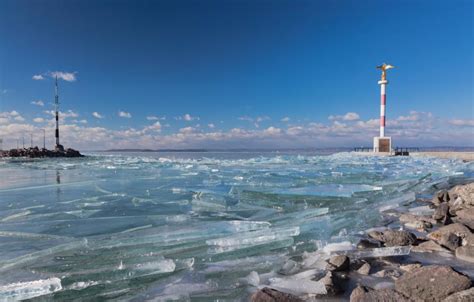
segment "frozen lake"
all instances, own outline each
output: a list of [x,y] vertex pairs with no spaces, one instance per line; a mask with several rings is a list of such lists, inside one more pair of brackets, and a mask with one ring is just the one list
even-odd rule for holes
[[[419,157],[367,157],[344,153],[321,155],[306,153],[225,153],[96,153],[77,159],[16,160],[0,162],[0,299],[53,298],[58,300],[112,298],[141,301],[146,299],[195,300],[243,300],[260,284],[289,284],[288,275],[305,272],[301,268],[317,270],[319,266],[305,262],[305,254],[328,248],[327,243],[355,244],[366,229],[384,224],[381,213],[424,197],[445,186],[473,176],[473,164],[454,160]],[[292,272],[288,267],[290,258],[300,262],[300,270]]]

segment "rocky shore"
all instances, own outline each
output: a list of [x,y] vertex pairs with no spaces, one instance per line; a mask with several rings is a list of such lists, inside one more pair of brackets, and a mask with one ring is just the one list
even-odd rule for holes
[[39,149],[38,147],[32,147],[30,148],[13,149],[5,151],[0,151],[0,158],[4,158],[11,157],[16,158],[16,157],[39,158],[65,157],[83,157],[83,155],[78,151],[71,148],[64,149],[62,148],[58,148],[55,150],[50,150],[43,148]]
[[251,296],[250,300],[254,302],[339,301],[363,302],[368,301],[436,301],[455,302],[474,301],[474,216],[474,182],[435,193],[432,200],[425,200],[425,205],[417,207],[415,211],[402,212],[394,211],[386,214],[395,220],[397,227],[386,227],[367,230],[356,247],[341,243],[327,245],[320,251],[303,255],[300,263],[291,260],[285,264],[277,277],[273,276],[268,280],[254,272],[248,278],[257,289]]

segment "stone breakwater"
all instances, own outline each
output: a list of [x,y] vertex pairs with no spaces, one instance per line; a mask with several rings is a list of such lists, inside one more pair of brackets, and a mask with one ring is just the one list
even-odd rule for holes
[[30,148],[13,149],[5,151],[0,151],[0,157],[16,157],[39,158],[63,157],[83,157],[83,155],[78,151],[71,148],[68,148],[64,150],[49,150],[44,148],[40,149],[37,147]]
[[[358,243],[356,249],[350,249],[342,243],[329,245],[324,248],[322,252],[303,256],[303,266],[309,262],[316,269],[303,271],[296,261],[285,263],[279,273],[283,275],[281,280],[266,280],[254,272],[248,277],[258,289],[251,296],[250,300],[254,302],[263,302],[333,300],[348,300],[352,302],[379,301],[438,301],[453,302],[474,301],[473,277],[474,273],[474,190],[474,182],[435,193],[433,200],[424,200],[428,204],[412,209],[406,213],[393,212],[388,215],[400,224],[397,228],[380,228],[368,230]],[[291,277],[284,279],[285,273]]]

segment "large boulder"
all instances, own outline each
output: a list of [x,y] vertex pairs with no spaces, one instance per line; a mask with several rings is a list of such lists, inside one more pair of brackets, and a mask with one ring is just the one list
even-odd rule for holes
[[462,260],[469,262],[474,263],[474,246],[470,245],[466,245],[468,246],[464,246],[458,247],[455,251],[455,253],[456,257]]
[[443,302],[470,302],[474,301],[474,287],[470,287],[472,288],[462,291],[458,292],[447,297]]
[[332,271],[345,271],[349,270],[350,264],[350,260],[347,256],[343,255],[332,256],[328,261],[327,270]]
[[438,205],[443,202],[449,202],[450,198],[448,191],[444,190],[439,192],[438,192],[434,195],[432,200],[433,204]]
[[387,246],[403,246],[415,244],[417,240],[415,235],[407,231],[402,230],[402,231],[393,230],[389,229],[382,232],[374,231],[367,234],[374,239],[378,240],[382,242]]
[[387,302],[404,302],[409,300],[401,294],[392,289],[385,289],[375,290],[365,287],[359,285],[359,286],[355,288],[352,292],[350,296],[350,302],[366,302],[370,301]]
[[454,224],[447,225],[440,228],[435,231],[432,232],[427,235],[429,239],[433,240],[439,243],[442,237],[446,235],[449,235],[449,233],[452,233],[457,236],[462,238],[466,238],[471,232],[467,227],[462,224],[458,223],[454,223]]
[[460,210],[456,212],[456,221],[461,223],[469,227],[469,228],[474,230],[474,207],[472,208],[471,208]]
[[451,213],[455,213],[459,210],[474,207],[474,182],[464,185],[460,185],[455,187],[449,191],[450,201],[449,199],[450,211]]
[[411,251],[416,252],[423,252],[421,253],[430,252],[428,253],[435,252],[449,252],[449,250],[448,250],[437,243],[431,240],[429,240],[424,242],[423,242],[412,248]]
[[296,296],[293,295],[288,293],[281,292],[277,290],[266,287],[254,293],[251,297],[251,301],[254,302],[301,302],[304,300],[302,300]]
[[436,224],[436,220],[428,216],[419,216],[408,213],[403,213],[399,218],[400,222],[404,224],[406,227],[423,231],[427,229],[432,227],[433,224]]
[[471,287],[471,282],[470,278],[453,270],[450,266],[431,265],[416,269],[410,272],[405,273],[402,277],[395,281],[395,287],[396,291],[413,300],[430,301],[441,301],[445,298],[454,293],[467,289]]
[[437,221],[443,224],[444,225],[449,224],[451,221],[449,213],[449,205],[447,202],[443,202],[437,207],[434,213],[432,218]]
[[328,271],[325,276],[318,281],[321,282],[325,285],[327,293],[330,295],[335,295],[339,294],[343,292],[343,284],[344,284],[346,280],[345,280],[335,273]]
[[369,263],[365,263],[357,269],[357,272],[362,275],[368,275],[370,274],[371,266]]

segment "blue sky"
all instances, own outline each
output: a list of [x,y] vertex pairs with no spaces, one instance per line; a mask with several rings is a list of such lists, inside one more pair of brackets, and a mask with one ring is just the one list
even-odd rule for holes
[[53,88],[52,75],[59,74],[63,117],[63,141],[66,145],[83,148],[138,147],[149,148],[226,147],[322,147],[370,145],[378,130],[379,95],[377,63],[388,62],[397,67],[389,72],[390,83],[387,90],[387,135],[392,135],[395,145],[474,145],[473,42],[473,1],[466,1],[124,1],[20,1],[0,0],[0,134],[8,147],[16,144],[16,138],[32,132],[37,136],[44,127],[51,135]]

